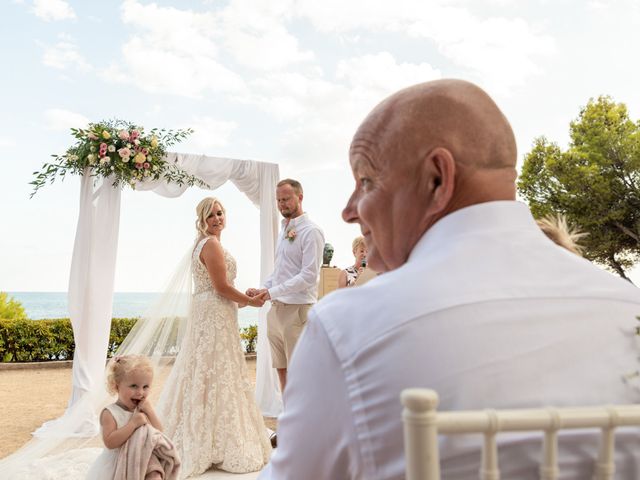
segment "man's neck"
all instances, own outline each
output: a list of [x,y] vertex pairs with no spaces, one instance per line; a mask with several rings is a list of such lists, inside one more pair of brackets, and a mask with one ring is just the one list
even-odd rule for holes
[[288,225],[290,222],[303,215],[305,213],[301,210],[298,212],[297,212],[291,216],[284,219],[285,221],[285,225]]

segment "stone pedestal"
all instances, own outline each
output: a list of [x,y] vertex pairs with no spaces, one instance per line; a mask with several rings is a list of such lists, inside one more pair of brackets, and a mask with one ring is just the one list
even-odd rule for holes
[[341,269],[337,268],[338,267],[322,266],[320,272],[320,278],[318,290],[318,299],[337,289],[338,285],[338,280]]

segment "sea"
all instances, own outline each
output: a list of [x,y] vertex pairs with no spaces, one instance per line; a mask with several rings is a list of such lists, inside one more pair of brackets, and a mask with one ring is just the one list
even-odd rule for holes
[[[69,317],[67,298],[67,292],[7,292],[9,296],[20,302],[24,308],[29,319],[65,318]],[[160,294],[156,292],[115,292],[113,298],[113,310],[112,317],[117,318],[130,318],[142,316],[152,303]],[[258,323],[258,310],[254,308],[239,308],[238,322],[241,329]]]

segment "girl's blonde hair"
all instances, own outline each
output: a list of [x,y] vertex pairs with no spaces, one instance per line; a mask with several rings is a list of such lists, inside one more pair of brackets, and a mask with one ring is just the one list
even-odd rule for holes
[[207,197],[200,201],[196,208],[197,219],[196,220],[196,228],[200,236],[208,236],[207,229],[206,219],[210,216],[214,209],[215,204],[218,204],[222,210],[222,211],[226,213],[226,211],[223,205],[217,198],[213,197]]
[[149,358],[143,355],[126,355],[113,357],[108,364],[107,373],[107,389],[111,395],[115,395],[117,392],[117,386],[130,372],[137,371],[145,371],[153,376],[154,370],[153,366]]
[[541,229],[553,242],[577,255],[582,255],[583,247],[577,243],[588,234],[575,229],[569,225],[565,216],[559,214],[555,216],[547,216],[537,220],[536,222]]
[[365,240],[363,236],[358,236],[353,240],[352,245],[352,253],[354,253],[354,255],[356,251],[362,244],[366,249],[366,245]]

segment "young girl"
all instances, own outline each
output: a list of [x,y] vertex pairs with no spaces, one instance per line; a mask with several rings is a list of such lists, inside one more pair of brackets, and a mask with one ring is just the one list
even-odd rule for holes
[[[157,480],[177,478],[178,469],[180,462],[170,440],[161,433],[162,426],[148,397],[153,379],[153,366],[147,357],[140,355],[128,355],[112,359],[108,367],[107,386],[110,393],[117,394],[118,400],[103,410],[100,417],[103,441],[106,448],[92,466],[88,474],[87,479],[113,480],[121,477],[126,472],[141,471],[140,480]],[[150,460],[144,465],[127,465],[130,458]],[[135,438],[135,446],[132,437],[139,428],[150,425],[149,432],[141,432]]]

